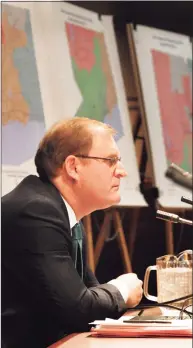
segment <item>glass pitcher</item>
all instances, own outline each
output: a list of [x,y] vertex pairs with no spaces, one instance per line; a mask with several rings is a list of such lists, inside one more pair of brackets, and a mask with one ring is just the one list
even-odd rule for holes
[[[160,303],[168,301],[192,294],[192,264],[193,254],[192,250],[185,250],[176,256],[172,255],[165,255],[156,259],[156,265],[150,266],[146,269],[144,280],[144,294],[147,299]],[[156,270],[157,280],[157,296],[150,295],[148,292],[149,277],[152,270]],[[181,305],[178,301],[174,304]]]

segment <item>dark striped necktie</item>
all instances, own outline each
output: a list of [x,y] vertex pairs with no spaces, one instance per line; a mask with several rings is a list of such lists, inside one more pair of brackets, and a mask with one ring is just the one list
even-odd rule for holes
[[82,251],[83,237],[82,228],[80,223],[77,223],[72,229],[72,248],[73,246],[72,253],[72,258],[74,262],[75,267],[77,270],[81,278],[83,279],[83,256]]

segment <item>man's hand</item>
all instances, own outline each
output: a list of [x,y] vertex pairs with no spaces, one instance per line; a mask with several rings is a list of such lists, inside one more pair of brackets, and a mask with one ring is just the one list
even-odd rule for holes
[[129,274],[124,274],[115,279],[112,280],[108,283],[112,284],[118,288],[118,289],[121,293],[128,307],[132,308],[138,305],[138,304],[141,300],[143,295],[143,291],[142,286],[143,282],[138,278],[136,274],[132,273],[127,273]]

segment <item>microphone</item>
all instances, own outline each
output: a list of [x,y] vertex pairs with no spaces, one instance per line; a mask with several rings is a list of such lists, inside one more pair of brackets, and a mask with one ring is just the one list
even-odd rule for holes
[[189,199],[184,197],[183,195],[181,198],[181,201],[191,205],[193,205],[193,201]]
[[193,225],[193,221],[192,221],[185,219],[179,217],[178,215],[174,214],[159,210],[157,210],[156,215],[157,218],[172,222],[173,223],[181,223],[191,225]]
[[192,174],[191,174],[175,164],[176,163],[171,163],[168,168],[165,174],[166,176],[167,177],[171,179],[175,182],[187,188],[192,189],[193,185],[192,176]]

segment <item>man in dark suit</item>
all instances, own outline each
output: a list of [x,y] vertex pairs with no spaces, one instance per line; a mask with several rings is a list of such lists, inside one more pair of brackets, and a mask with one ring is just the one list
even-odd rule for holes
[[[118,203],[120,199],[119,188],[120,180],[126,173],[120,161],[118,149],[113,137],[115,132],[111,127],[97,121],[84,118],[72,118],[58,123],[49,130],[41,141],[35,159],[36,168],[39,176],[28,176],[13,190],[2,198],[2,339],[6,348],[44,348],[71,332],[84,331],[88,330],[88,323],[96,319],[102,319],[106,317],[117,318],[129,307],[133,307],[140,302],[142,295],[142,283],[135,274],[124,274],[106,284],[100,285],[88,266],[86,260],[85,238],[81,239],[81,226],[77,224],[82,217],[98,209],[103,209]],[[73,237],[73,231],[79,227],[79,237]]]

